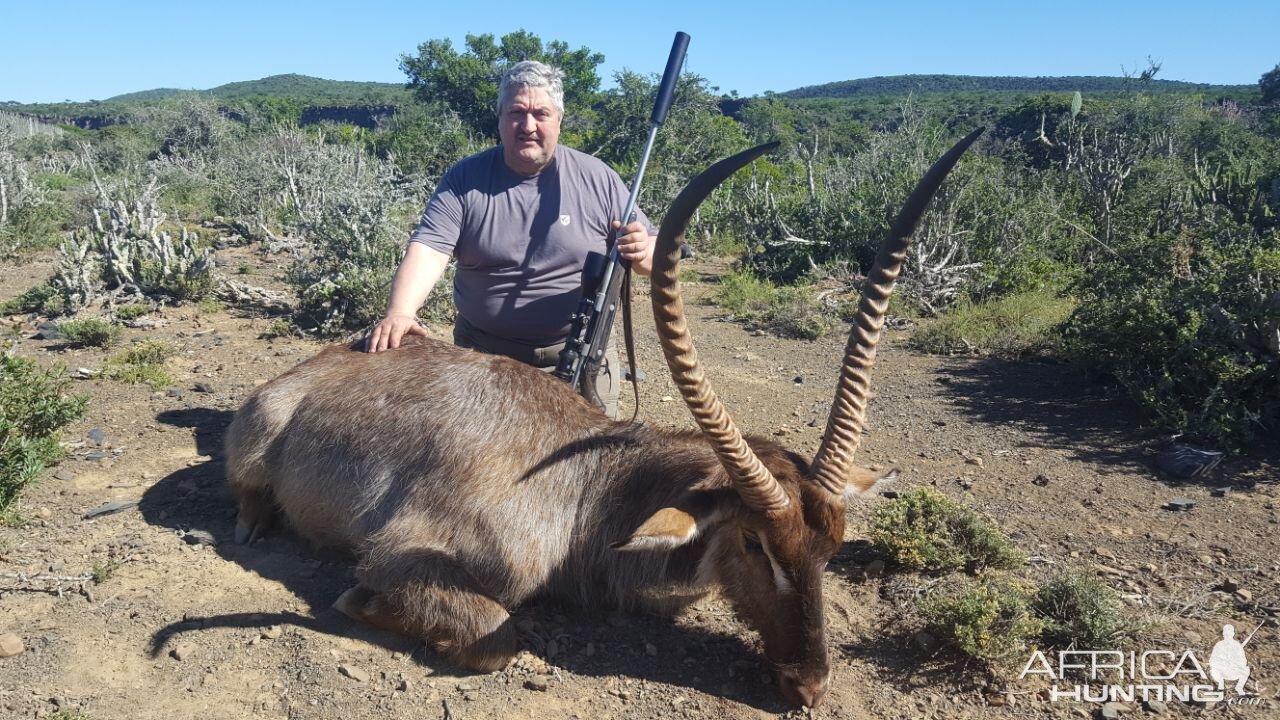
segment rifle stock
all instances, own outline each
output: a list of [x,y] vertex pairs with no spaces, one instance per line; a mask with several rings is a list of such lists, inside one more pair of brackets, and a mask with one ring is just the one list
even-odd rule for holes
[[[621,291],[630,266],[618,253],[615,237],[605,263],[587,262],[583,277],[583,295],[577,311],[571,316],[571,331],[553,374],[569,383],[585,398],[598,407],[604,406],[595,389],[595,379],[599,373],[621,297]],[[623,215],[623,226],[634,220],[636,203],[658,128],[663,124],[674,98],[674,92],[690,39],[686,33],[677,31],[655,102],[648,136]]]

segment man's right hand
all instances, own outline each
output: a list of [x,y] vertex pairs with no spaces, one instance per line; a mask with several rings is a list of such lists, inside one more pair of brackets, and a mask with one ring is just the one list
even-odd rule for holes
[[412,335],[428,336],[427,332],[418,324],[415,317],[411,315],[394,314],[387,316],[375,326],[365,341],[365,352],[376,352],[400,347],[401,339],[407,334]]

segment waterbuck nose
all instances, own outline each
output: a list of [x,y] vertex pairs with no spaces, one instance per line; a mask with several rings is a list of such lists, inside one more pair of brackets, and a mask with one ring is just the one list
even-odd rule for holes
[[778,674],[777,678],[781,696],[789,703],[811,708],[816,707],[827,691],[829,675],[825,674],[819,678],[804,678],[794,673],[783,671]]

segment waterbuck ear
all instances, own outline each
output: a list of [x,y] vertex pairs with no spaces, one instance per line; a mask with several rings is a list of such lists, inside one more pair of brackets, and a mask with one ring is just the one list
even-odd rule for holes
[[613,543],[610,548],[623,551],[646,550],[671,550],[685,545],[701,536],[706,529],[724,517],[720,494],[706,493],[695,493],[690,499],[680,503],[681,507],[665,507],[660,509],[642,523],[627,540]]
[[896,480],[899,471],[895,468],[883,473],[857,467],[852,467],[845,488],[843,496],[846,503],[858,498],[867,498],[875,496],[888,484]]

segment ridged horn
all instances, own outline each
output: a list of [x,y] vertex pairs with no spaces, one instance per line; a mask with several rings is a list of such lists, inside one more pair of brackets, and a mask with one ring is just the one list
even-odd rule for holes
[[656,243],[651,280],[651,296],[656,323],[664,354],[673,378],[694,418],[703,431],[721,463],[733,480],[736,490],[748,506],[767,514],[787,507],[789,499],[777,481],[751,450],[706,379],[691,339],[679,288],[678,265],[688,223],[703,200],[732,174],[779,144],[775,142],[752,148],[718,162],[693,179],[674,200],[661,225]]
[[911,238],[924,211],[947,175],[967,149],[984,130],[979,128],[957,143],[926,172],[902,208],[880,248],[865,282],[857,313],[849,335],[835,396],[823,440],[812,465],[813,476],[823,488],[838,496],[843,496],[853,457],[860,443],[869,395],[870,375],[884,322],[888,301],[902,267]]

